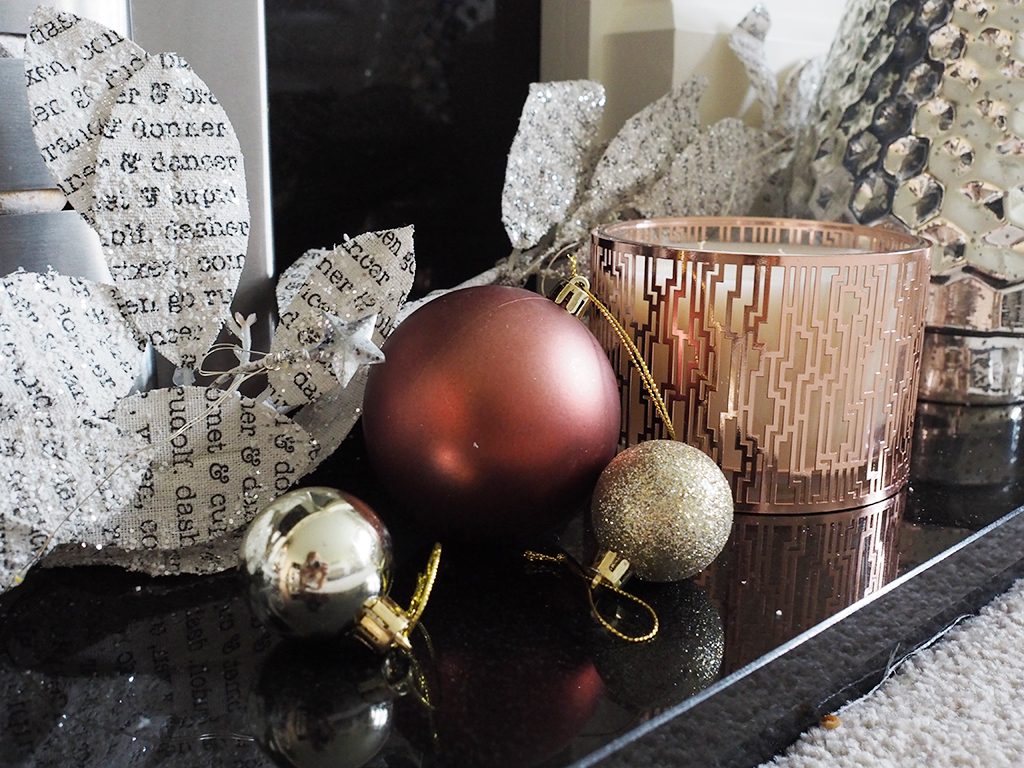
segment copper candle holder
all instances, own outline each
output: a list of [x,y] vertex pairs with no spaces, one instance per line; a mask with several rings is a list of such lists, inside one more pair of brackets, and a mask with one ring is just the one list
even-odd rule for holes
[[[677,437],[712,456],[730,479],[738,511],[798,513],[836,511],[874,503],[896,494],[908,477],[929,271],[927,240],[894,231],[846,224],[759,218],[677,218],[621,222],[596,229],[591,242],[592,289],[633,335],[666,401]],[[667,435],[626,353],[607,324],[596,318],[592,323],[619,376],[622,399],[622,441],[627,445]]]

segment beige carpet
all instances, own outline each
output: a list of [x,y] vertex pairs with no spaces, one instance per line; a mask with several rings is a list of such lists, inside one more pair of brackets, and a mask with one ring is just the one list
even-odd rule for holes
[[1024,767],[1024,578],[982,610],[979,615],[957,625],[929,647],[907,660],[875,691],[837,712],[841,724],[834,731],[815,726],[784,753],[765,765],[783,768],[830,768],[852,766],[924,766],[942,768],[949,766]]

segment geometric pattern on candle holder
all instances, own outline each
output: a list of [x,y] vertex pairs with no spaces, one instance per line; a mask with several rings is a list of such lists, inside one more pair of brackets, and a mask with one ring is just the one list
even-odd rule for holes
[[[593,290],[632,334],[668,406],[678,438],[712,456],[728,477],[738,510],[800,513],[854,508],[892,496],[908,478],[928,276],[927,250],[907,250],[905,238],[896,241],[902,252],[825,257],[786,255],[761,257],[688,250],[616,239],[605,232],[592,246]],[[670,232],[664,223],[641,234],[654,242],[753,241],[878,251],[898,245],[859,239],[838,224],[839,234],[794,233],[792,224],[776,223],[730,232],[677,224]],[[622,442],[627,445],[667,435],[632,364],[608,324],[595,315],[591,327],[610,356],[619,379],[622,402]],[[882,231],[877,238],[902,237]]]

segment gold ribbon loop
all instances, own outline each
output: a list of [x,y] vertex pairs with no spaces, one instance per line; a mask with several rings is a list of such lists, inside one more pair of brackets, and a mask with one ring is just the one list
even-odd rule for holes
[[[655,638],[660,628],[660,623],[656,612],[652,606],[640,598],[602,579],[592,580],[592,575],[564,553],[554,555],[528,550],[523,553],[526,560],[533,562],[562,565],[568,568],[570,572],[588,582],[587,590],[588,600],[592,615],[605,631],[622,640],[633,643],[643,643]],[[620,630],[601,614],[594,598],[596,590],[602,587],[638,605],[650,615],[652,622],[652,629],[643,635],[628,635]]]
[[441,546],[438,542],[433,548],[424,572],[418,575],[417,584],[408,609],[403,609],[393,599],[386,595],[380,595],[367,600],[357,620],[355,630],[356,637],[374,649],[383,652],[395,646],[409,653],[412,649],[410,634],[417,626],[425,609],[435,582],[441,557]]
[[440,543],[435,543],[424,572],[418,575],[416,588],[411,600],[407,613],[409,617],[409,628],[410,632],[417,625],[425,609],[437,577],[441,556],[442,548]]
[[575,253],[569,253],[568,258],[570,265],[570,281],[573,291],[584,293],[594,305],[598,311],[609,324],[627,352],[640,377],[642,383],[663,422],[666,431],[672,440],[676,439],[674,427],[666,404],[650,371],[643,358],[642,354],[627,331],[618,320],[590,289],[588,283],[578,282],[579,277]]
[[598,609],[594,597],[597,587],[588,588],[588,599],[592,614],[605,630],[614,636],[625,641],[633,643],[644,643],[654,638],[660,630],[660,623],[656,612],[652,606],[637,596],[630,593],[601,579],[598,585],[621,597],[628,599],[638,605],[650,615],[652,627],[648,633],[638,636],[625,634],[605,618]]

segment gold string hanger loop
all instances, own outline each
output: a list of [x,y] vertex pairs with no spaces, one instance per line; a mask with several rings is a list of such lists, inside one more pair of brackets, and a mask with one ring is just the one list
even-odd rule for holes
[[[651,605],[639,597],[610,582],[595,571],[582,568],[576,561],[564,553],[552,555],[527,549],[524,553],[524,559],[533,562],[555,564],[566,567],[570,572],[586,581],[588,602],[592,615],[605,631],[623,641],[638,644],[646,642],[654,638],[659,633],[660,625],[657,613]],[[600,588],[606,589],[618,596],[633,602],[646,612],[651,617],[651,630],[641,635],[628,635],[612,624],[600,611],[596,604],[595,593]]]
[[410,635],[420,620],[425,609],[435,582],[440,562],[442,548],[440,543],[435,543],[425,570],[417,579],[417,584],[408,609],[404,609],[388,595],[378,595],[367,600],[357,620],[354,632],[356,637],[375,650],[384,651],[396,647],[408,652],[412,649]]
[[577,317],[581,315],[589,300],[600,314],[609,324],[622,345],[626,349],[648,395],[663,423],[666,431],[672,441],[676,439],[674,426],[664,399],[659,391],[658,386],[640,351],[626,329],[611,312],[590,289],[589,281],[578,273],[576,254],[568,252],[567,256],[570,266],[570,277],[556,296],[555,301]]
[[620,639],[632,643],[643,643],[652,639],[658,634],[660,627],[658,615],[651,605],[639,597],[616,586],[602,579],[598,582],[598,586],[607,589],[618,596],[633,602],[649,614],[651,621],[651,629],[643,635],[627,635],[607,620],[597,607],[595,599],[596,587],[592,586],[587,590],[588,599],[591,611],[595,618],[607,632]]

